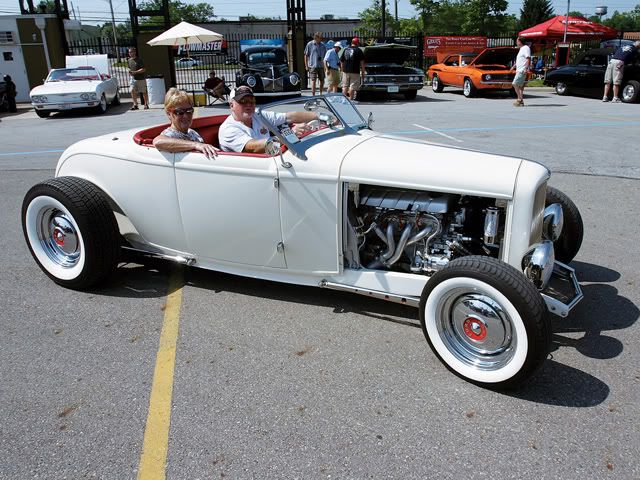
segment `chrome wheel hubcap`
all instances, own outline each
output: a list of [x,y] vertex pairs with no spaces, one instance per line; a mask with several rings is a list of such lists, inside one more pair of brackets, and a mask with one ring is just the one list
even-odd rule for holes
[[631,85],[626,85],[623,90],[622,95],[623,99],[628,101],[629,100],[634,97],[635,92],[635,88]]
[[502,306],[494,299],[486,294],[473,292],[459,288],[453,290],[440,300],[437,308],[438,318],[438,331],[441,338],[451,353],[460,361],[475,368],[483,370],[492,370],[499,369],[510,361],[515,353],[516,341],[514,334],[512,320]]
[[50,260],[54,263],[63,267],[72,267],[76,265],[80,257],[80,247],[78,235],[73,223],[65,213],[55,208],[42,209],[38,216],[37,233],[42,249]]

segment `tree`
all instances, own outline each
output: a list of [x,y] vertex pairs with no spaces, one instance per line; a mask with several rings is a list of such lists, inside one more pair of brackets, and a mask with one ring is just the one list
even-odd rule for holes
[[[125,38],[129,38],[132,36],[131,25],[129,20],[121,23],[116,23],[116,32],[118,40],[120,41]],[[101,26],[101,37],[113,41],[113,30],[111,22],[107,22]]]
[[554,10],[550,0],[524,0],[523,6],[520,12],[520,29],[525,29],[546,21],[554,16]]
[[427,25],[424,25],[424,32],[430,34],[459,34],[464,33],[461,28],[461,20],[465,18],[467,13],[466,11],[467,3],[463,0],[444,0],[438,5],[437,14],[433,15]]
[[603,22],[606,25],[621,31],[640,31],[640,4],[635,6],[634,10],[627,12],[622,12],[615,11],[611,17]]
[[[439,10],[439,6],[441,5],[440,0],[409,0],[410,2],[415,8],[419,13],[422,24],[422,30],[427,32],[431,26],[431,23],[434,19]],[[446,0],[444,0],[443,3],[450,3]]]
[[508,6],[507,0],[467,0],[466,17],[462,25],[467,33],[473,33],[483,35],[494,35],[503,33],[502,27],[508,16],[504,13]]
[[[372,0],[371,6],[359,13],[359,17],[363,26],[362,30],[382,31],[382,11],[381,0]],[[394,18],[390,13],[388,7],[389,1],[385,6],[386,15],[385,22],[386,29],[396,31],[397,29],[397,25]]]
[[[184,21],[191,23],[201,23],[213,21],[215,17],[213,6],[207,3],[187,4],[177,0],[169,0],[169,9],[170,23],[174,25]],[[147,0],[137,5],[140,10],[158,10],[162,8],[162,0]],[[152,17],[143,20],[139,23],[146,25],[163,23],[158,17]]]

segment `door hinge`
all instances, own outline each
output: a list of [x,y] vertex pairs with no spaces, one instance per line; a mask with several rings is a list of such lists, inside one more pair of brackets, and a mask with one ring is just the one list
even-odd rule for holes
[[276,178],[274,180],[274,188],[279,189],[279,180],[280,179]]

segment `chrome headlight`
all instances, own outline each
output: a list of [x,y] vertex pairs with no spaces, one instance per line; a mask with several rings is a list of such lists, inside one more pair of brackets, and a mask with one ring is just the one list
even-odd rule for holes
[[252,88],[256,86],[257,82],[255,77],[254,76],[250,76],[246,78],[246,82],[248,86]]
[[545,240],[533,248],[523,257],[522,264],[523,272],[528,279],[533,282],[538,289],[543,289],[547,284],[552,275],[554,267],[555,259],[553,244],[550,240]]
[[370,76],[366,76],[365,79],[365,83],[375,83],[375,77]]
[[297,74],[294,73],[289,76],[289,80],[291,84],[295,86],[296,84],[297,86],[300,81],[300,79]]
[[559,238],[563,227],[563,211],[561,205],[557,203],[546,206],[543,215],[543,224],[542,235],[544,239],[555,241]]
[[81,99],[86,101],[89,100],[89,94],[87,93],[82,93],[80,96]]
[[491,76],[490,74],[486,74],[484,77],[485,81],[490,81],[492,77]]
[[32,97],[32,101],[35,103],[44,103],[48,101],[47,96],[41,95],[35,95]]

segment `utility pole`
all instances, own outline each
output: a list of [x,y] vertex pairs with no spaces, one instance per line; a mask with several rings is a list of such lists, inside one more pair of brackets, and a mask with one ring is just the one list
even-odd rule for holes
[[382,12],[382,34],[383,38],[386,37],[386,5],[385,0],[381,0]]
[[114,41],[116,53],[117,62],[120,63],[120,49],[118,43],[117,33],[116,29],[114,13],[113,9],[112,0],[108,0],[109,2],[111,14],[112,21],[112,25]]
[[395,19],[397,25],[398,19],[398,0],[395,0]]

